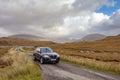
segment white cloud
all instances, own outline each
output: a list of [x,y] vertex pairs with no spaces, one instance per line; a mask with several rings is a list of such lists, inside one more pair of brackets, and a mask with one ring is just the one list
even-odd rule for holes
[[[9,35],[13,35],[11,34],[12,33],[4,29],[4,28],[0,28],[0,36],[3,36],[3,37],[9,34]],[[4,35],[4,36],[3,35]]]
[[62,31],[66,31],[65,30],[69,32],[68,37],[70,35],[79,34],[79,33],[83,34],[84,32],[84,34],[89,33],[89,29],[95,28],[93,27],[97,25],[100,23],[105,20],[108,20],[109,18],[109,16],[102,14],[104,13],[98,13],[94,12],[88,15],[80,16],[72,17],[68,17],[64,19],[64,24],[62,26],[64,30]]
[[104,34],[111,35],[115,35],[120,33],[120,22],[119,24],[120,20],[120,10],[118,10],[112,14],[108,19],[102,21],[98,24],[92,29],[91,30],[91,31],[95,31],[99,33],[99,32],[103,32]]
[[105,28],[103,28],[99,26],[103,26],[104,23],[107,27],[110,22],[115,24],[119,24],[117,16],[119,16],[119,11],[114,13],[112,16],[108,16],[103,14],[104,13],[97,13],[94,11],[98,9],[102,6],[105,5],[110,6],[114,6],[115,2],[112,0],[86,0],[88,1],[80,0],[0,0],[0,27],[3,29],[1,29],[6,35],[8,31],[9,32],[12,34],[17,34],[22,33],[33,34],[41,36],[49,37],[54,38],[70,38],[81,37],[86,34],[89,33],[98,32]]

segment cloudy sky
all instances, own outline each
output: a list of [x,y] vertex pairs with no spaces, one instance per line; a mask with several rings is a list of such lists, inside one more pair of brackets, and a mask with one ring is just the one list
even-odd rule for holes
[[98,33],[108,35],[115,35],[120,34],[120,0],[0,0],[0,36],[7,36],[15,34],[31,34],[45,37],[63,39],[67,38],[68,39],[78,39],[88,34]]

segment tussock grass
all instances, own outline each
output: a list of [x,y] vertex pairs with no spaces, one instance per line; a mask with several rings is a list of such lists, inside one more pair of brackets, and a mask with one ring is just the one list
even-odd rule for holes
[[41,80],[41,73],[39,67],[34,63],[32,59],[28,57],[24,54],[21,52],[16,52],[11,49],[8,54],[8,57],[12,59],[12,64],[3,68],[0,68],[0,80]]
[[12,38],[2,37],[4,38],[0,38],[0,45],[5,46],[14,46],[19,45],[24,46],[28,45],[26,46],[32,46],[30,45],[35,46],[41,46],[50,45],[54,45],[56,43],[49,41],[33,41],[24,39],[16,38]]
[[102,71],[111,73],[118,74],[120,75],[120,53],[115,53],[117,52],[112,53],[108,52],[104,53],[106,52],[102,53],[103,52],[98,53],[92,52],[94,53],[88,52],[90,53],[81,53],[78,48],[74,49],[69,49],[69,45],[67,49],[66,47],[67,46],[65,46],[61,47],[57,48],[59,47],[53,47],[55,51],[59,53],[61,55],[61,59],[66,62],[72,63],[77,65],[81,65],[86,67],[89,68]]
[[23,47],[24,50],[29,51],[34,51],[35,50],[34,46],[33,48],[29,48]]
[[36,48],[28,48],[24,47],[20,49],[20,51],[25,52],[33,53],[35,49]]
[[0,57],[1,57],[5,54],[7,53],[10,48],[11,47],[0,47]]
[[7,54],[9,49],[10,49],[10,47],[6,47],[2,46],[0,48],[0,68],[3,68],[12,64],[12,59],[5,55]]
[[76,54],[69,54],[72,56],[76,56],[85,58],[94,59],[101,61],[110,62],[120,62],[120,53],[80,53]]
[[79,65],[85,66],[85,67],[93,69],[107,72],[111,73],[118,74],[120,75],[120,63],[118,62],[114,63],[116,62],[110,62],[98,61],[94,59],[78,58],[80,57],[76,56],[71,56],[65,55],[61,55],[62,60],[68,62]]

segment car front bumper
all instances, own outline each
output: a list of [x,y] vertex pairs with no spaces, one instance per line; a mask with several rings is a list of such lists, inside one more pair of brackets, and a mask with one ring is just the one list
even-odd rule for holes
[[58,63],[60,60],[60,58],[58,57],[54,59],[46,57],[43,57],[44,62],[47,63]]

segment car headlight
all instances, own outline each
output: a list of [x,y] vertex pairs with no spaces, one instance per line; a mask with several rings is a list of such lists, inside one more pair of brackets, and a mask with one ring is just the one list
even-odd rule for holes
[[48,55],[44,55],[43,57],[48,57],[46,58],[50,57]]
[[60,57],[58,54],[57,57]]

